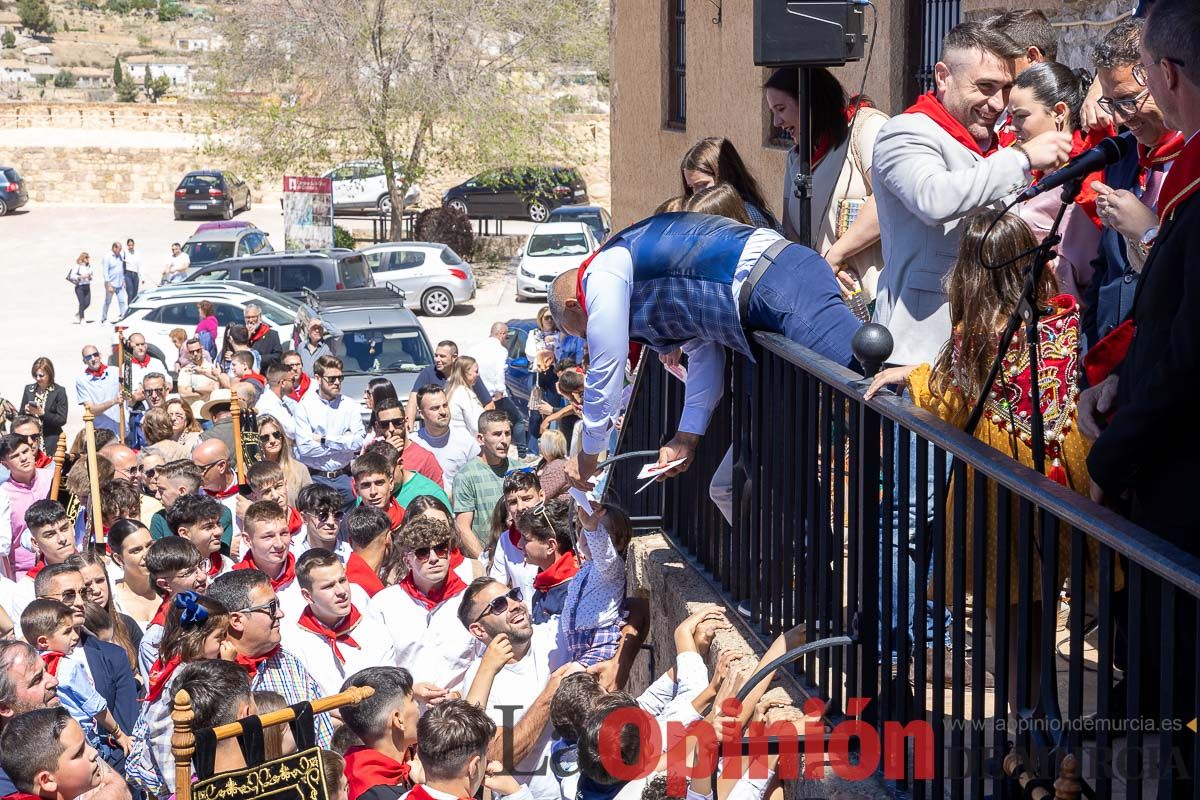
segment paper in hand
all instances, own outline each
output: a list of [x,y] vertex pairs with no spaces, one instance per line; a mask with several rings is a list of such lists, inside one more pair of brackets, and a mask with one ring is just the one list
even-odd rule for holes
[[571,487],[568,491],[569,496],[575,501],[578,506],[585,514],[590,515],[594,514],[590,492],[586,493],[576,487]]
[[655,463],[648,464],[644,466],[637,476],[637,480],[643,480],[657,476],[685,462],[687,458],[681,458],[666,463],[662,465]]
[[681,365],[675,364],[674,365],[668,364],[663,366],[667,372],[675,377],[685,384],[687,381],[687,369]]

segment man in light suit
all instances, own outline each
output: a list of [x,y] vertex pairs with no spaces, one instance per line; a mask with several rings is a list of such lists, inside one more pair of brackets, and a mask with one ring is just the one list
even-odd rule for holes
[[[1015,74],[1014,60],[1025,52],[1000,31],[970,21],[957,26],[944,37],[941,60],[934,66],[935,90],[883,125],[874,146],[873,185],[879,216],[885,267],[879,281],[874,321],[889,327],[895,343],[890,362],[901,365],[932,364],[951,333],[949,308],[943,282],[957,254],[960,221],[973,212],[995,207],[1029,183],[1032,171],[1055,167],[1067,161],[1071,146],[1070,133],[1053,131],[1006,149],[999,149],[994,126],[1005,109]],[[895,559],[908,558],[907,623],[898,620],[901,603],[894,596],[892,626],[897,637],[906,631],[913,648],[925,645],[932,634],[934,614],[946,612],[930,606],[924,633],[912,631],[913,610],[926,580],[917,567],[929,555],[916,553],[916,514],[933,515],[932,470],[927,481],[916,476],[916,446],[909,449],[909,486],[908,519],[900,519],[901,498],[894,495],[892,504]],[[885,567],[900,575],[898,560]],[[897,647],[898,654],[913,651]]]

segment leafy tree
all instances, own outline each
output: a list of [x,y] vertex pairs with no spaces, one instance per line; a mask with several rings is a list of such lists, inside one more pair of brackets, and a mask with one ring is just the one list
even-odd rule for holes
[[415,240],[441,243],[445,244],[461,256],[467,258],[471,257],[475,244],[474,234],[468,216],[460,210],[446,206],[428,209],[420,213],[415,220]]
[[61,70],[53,77],[53,83],[56,88],[74,88],[77,84],[77,78],[73,73],[68,70]]
[[168,22],[173,21],[181,17],[184,13],[181,5],[171,0],[164,0],[164,2],[160,2],[158,6],[158,20],[161,22]]
[[136,102],[141,89],[136,82],[127,78],[116,84],[115,88],[118,101],[130,103]]
[[17,42],[14,33],[10,30],[6,29],[4,33],[0,37],[0,44],[5,48],[13,48]]
[[19,0],[17,10],[22,25],[29,31],[36,34],[53,34],[56,29],[50,13],[50,9],[45,0]]
[[149,66],[147,65],[144,72],[142,89],[144,94],[150,102],[155,103],[170,89],[170,79],[165,75],[161,75],[156,78],[152,78]]
[[356,249],[357,243],[350,231],[341,226],[334,225],[334,247],[341,248]]
[[[364,156],[382,164],[391,205],[391,236],[400,237],[405,194],[415,181],[497,165],[570,162],[570,144],[539,86],[558,66],[591,67],[596,58],[607,60],[608,3],[597,0],[371,0],[335,4],[325,0],[264,0],[234,6],[221,19],[227,47],[212,55],[221,137],[212,137],[209,151],[251,175],[326,169],[331,161]],[[244,99],[248,96],[276,98],[273,102]]]
[[112,78],[114,87],[119,87],[126,79],[125,73],[121,64],[119,57],[114,59]]

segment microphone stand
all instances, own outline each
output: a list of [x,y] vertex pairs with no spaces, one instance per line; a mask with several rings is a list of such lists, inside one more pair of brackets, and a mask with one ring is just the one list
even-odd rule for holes
[[[1047,262],[1056,256],[1055,246],[1063,239],[1058,232],[1066,212],[1081,190],[1083,177],[1066,181],[1062,187],[1060,208],[1047,235],[1038,246],[1000,265],[983,265],[992,269],[999,269],[1032,254],[1032,262],[1028,270],[1020,299],[999,340],[997,352],[982,393],[973,409],[965,430],[968,434],[973,435],[983,415],[988,399],[1002,367],[1003,359],[1019,325],[1024,322],[1030,361],[1030,380],[1032,396],[1031,433],[1031,451],[1035,470],[1045,475],[1045,447],[1039,360],[1039,337],[1038,326],[1042,313],[1037,294]],[[1034,718],[1062,718],[1058,696],[1053,657],[1044,663],[1038,690],[1039,700],[1029,714]],[[1056,547],[1057,538],[1052,531],[1044,531],[1033,540],[1043,565],[1046,561],[1044,548]],[[1055,737],[1045,731],[1049,729],[1031,725],[1038,747],[1050,747],[1060,743],[1062,735]],[[1042,569],[1043,594],[1055,594],[1054,577]],[[1042,645],[1053,641],[1053,620],[1042,631]],[[979,246],[982,257],[987,237],[992,232],[990,227]],[[1008,209],[992,222],[993,227]]]

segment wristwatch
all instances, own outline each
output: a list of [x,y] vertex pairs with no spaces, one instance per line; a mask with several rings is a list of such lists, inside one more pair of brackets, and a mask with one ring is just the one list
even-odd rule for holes
[[1156,240],[1159,230],[1159,226],[1155,225],[1148,229],[1137,242],[1136,246],[1139,252],[1144,256],[1148,256]]
[[326,444],[326,438],[327,437],[323,436],[320,439],[320,446],[325,448]]

